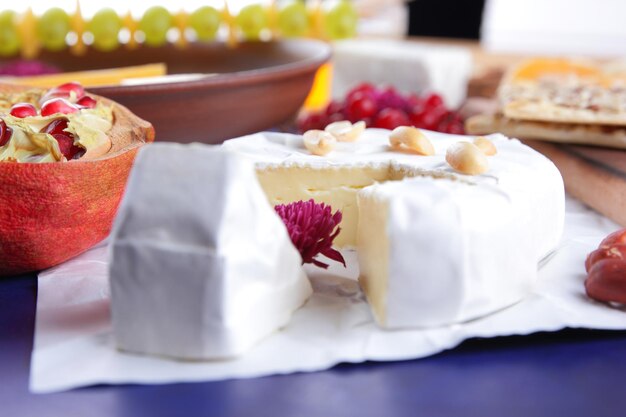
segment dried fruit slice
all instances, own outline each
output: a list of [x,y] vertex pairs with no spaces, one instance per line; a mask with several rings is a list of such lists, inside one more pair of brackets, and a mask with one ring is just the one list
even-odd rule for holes
[[[108,152],[93,159],[84,158],[63,163],[0,163],[0,212],[0,276],[12,275],[47,268],[60,263],[86,250],[107,236],[123,192],[135,156],[140,146],[154,140],[154,130],[148,122],[141,120],[124,107],[100,97],[95,97],[113,108],[114,124],[107,134],[112,144]],[[0,96],[17,95],[27,90],[23,87],[0,84]]]

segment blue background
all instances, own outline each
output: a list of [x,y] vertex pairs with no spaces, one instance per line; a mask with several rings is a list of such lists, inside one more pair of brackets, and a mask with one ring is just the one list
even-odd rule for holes
[[453,350],[421,360],[382,363],[344,364],[323,372],[274,376],[254,379],[147,386],[135,385],[90,387],[56,394],[30,394],[28,388],[30,353],[32,348],[36,301],[36,275],[0,279],[0,417],[91,416],[253,416],[257,417],[296,416],[483,416],[503,417],[560,416],[626,416],[626,332],[608,332],[575,330],[483,340],[470,340]]

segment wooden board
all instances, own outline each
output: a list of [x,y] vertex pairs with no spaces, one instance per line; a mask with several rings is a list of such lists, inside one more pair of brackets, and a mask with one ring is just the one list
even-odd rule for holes
[[621,150],[577,145],[557,144],[541,141],[524,140],[523,142],[545,155],[554,162],[560,171],[564,179],[566,191],[599,212],[623,226],[626,226],[626,150]]

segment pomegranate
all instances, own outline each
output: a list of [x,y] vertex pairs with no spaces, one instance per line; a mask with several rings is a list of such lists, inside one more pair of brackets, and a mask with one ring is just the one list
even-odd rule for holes
[[[29,271],[41,270],[60,263],[88,249],[108,235],[134,159],[140,147],[154,139],[154,131],[150,124],[138,118],[125,108],[104,98],[92,96],[100,103],[112,107],[114,124],[106,134],[114,147],[110,150],[82,157],[80,161],[52,163],[0,163],[0,234],[2,242],[0,253],[0,276],[12,276]],[[4,95],[12,103],[12,96],[26,92],[33,92],[33,88],[5,84],[0,86],[0,95]],[[58,122],[49,127],[49,131],[65,134],[62,123]],[[5,135],[7,131],[0,121],[0,135]],[[53,119],[65,119],[60,115]]]

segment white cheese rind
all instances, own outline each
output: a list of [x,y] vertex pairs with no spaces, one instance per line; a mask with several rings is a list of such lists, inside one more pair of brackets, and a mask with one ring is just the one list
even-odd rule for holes
[[312,292],[301,264],[301,258],[289,239],[285,226],[269,204],[257,181],[253,165],[220,148],[200,145],[153,144],[140,151],[112,232],[110,272],[112,300],[112,319],[117,345],[121,350],[192,360],[214,359],[240,355],[255,345],[258,341],[287,323],[293,311],[300,307]]
[[[300,136],[274,133],[263,133],[227,141],[223,147],[239,152],[255,162],[259,171],[281,167],[335,172],[329,177],[329,186],[333,186],[338,168],[389,169],[387,182],[367,186],[355,191],[358,221],[356,233],[362,284],[380,325],[391,328],[439,325],[464,321],[490,313],[516,302],[528,294],[536,277],[537,262],[554,250],[560,241],[564,219],[564,188],[562,178],[552,162],[527,146],[498,134],[489,136],[497,149],[497,155],[488,157],[489,169],[483,175],[468,176],[455,173],[445,161],[446,148],[460,141],[473,141],[472,137],[423,131],[435,148],[434,156],[423,156],[391,150],[389,146],[389,130],[367,129],[359,140],[351,143],[339,143],[334,151],[322,157],[310,154],[304,147]],[[303,183],[298,198],[309,192]],[[318,183],[310,197],[320,196]],[[375,216],[388,216],[383,222]]]
[[[528,230],[538,251],[537,260],[541,259],[556,247],[562,234],[564,219],[564,187],[562,178],[556,166],[547,158],[516,140],[497,134],[487,136],[497,148],[497,154],[488,158],[489,169],[484,175],[468,176],[455,173],[445,160],[446,149],[458,141],[472,141],[473,137],[445,134],[422,130],[435,148],[434,156],[424,156],[392,150],[389,145],[389,131],[384,129],[367,129],[356,142],[340,142],[334,151],[324,156],[311,155],[304,147],[301,136],[296,135],[265,132],[225,141],[223,148],[237,152],[253,161],[259,170],[282,167],[328,170],[347,167],[354,168],[363,167],[379,169],[386,168],[390,169],[392,179],[413,173],[433,174],[438,177],[458,178],[466,183],[495,185],[505,192],[515,190],[516,195],[513,203],[528,214]],[[298,194],[298,198],[315,198],[319,196],[319,190],[310,191],[305,188]],[[399,176],[392,173],[406,171]],[[332,207],[339,210],[343,207]]]
[[[470,185],[444,179],[434,181],[424,178],[414,178],[404,181],[372,186],[359,195],[360,206],[369,206],[367,223],[378,213],[387,213],[385,239],[370,239],[359,242],[359,253],[388,253],[388,266],[385,304],[373,306],[378,323],[388,328],[421,327],[442,325],[470,320],[500,309],[519,301],[528,294],[536,277],[535,250],[530,234],[526,231],[525,213],[519,211],[507,194],[491,184]],[[381,261],[371,257],[359,257],[361,276],[365,280]],[[371,303],[375,305],[374,295],[365,291]]]

